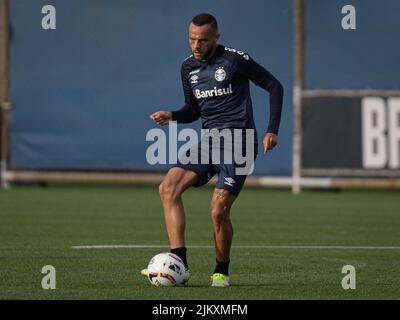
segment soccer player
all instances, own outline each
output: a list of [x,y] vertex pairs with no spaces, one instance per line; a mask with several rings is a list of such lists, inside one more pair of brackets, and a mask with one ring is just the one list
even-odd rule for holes
[[[249,85],[249,80],[269,92],[270,116],[267,130],[263,139],[264,155],[278,144],[277,134],[280,122],[283,96],[283,86],[273,75],[244,52],[218,44],[219,34],[216,20],[211,14],[203,13],[194,17],[189,26],[189,42],[192,55],[183,62],[181,69],[181,75],[185,99],[185,105],[178,111],[159,111],[151,114],[150,118],[160,125],[165,125],[172,121],[179,123],[189,123],[201,118],[203,129],[253,129],[255,134],[254,147],[257,156],[257,136],[253,116]],[[179,162],[169,170],[159,187],[159,191],[163,206],[165,222],[169,238],[171,252],[179,256],[183,261],[187,270],[187,281],[189,277],[185,240],[185,214],[181,196],[183,192],[191,186],[198,187],[206,184],[217,173],[218,179],[211,201],[211,217],[213,222],[216,257],[216,265],[212,278],[212,286],[225,287],[230,285],[229,274],[230,252],[233,234],[230,212],[232,205],[242,189],[247,175],[237,175],[237,164],[191,163],[184,164]],[[142,274],[147,275],[147,270],[143,269]]]

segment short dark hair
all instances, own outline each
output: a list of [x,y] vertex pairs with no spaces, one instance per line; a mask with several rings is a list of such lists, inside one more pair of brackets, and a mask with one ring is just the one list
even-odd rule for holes
[[201,13],[193,17],[193,18],[191,22],[195,25],[198,26],[202,26],[208,24],[213,28],[213,29],[218,30],[218,25],[216,20],[215,17],[210,14],[206,13]]

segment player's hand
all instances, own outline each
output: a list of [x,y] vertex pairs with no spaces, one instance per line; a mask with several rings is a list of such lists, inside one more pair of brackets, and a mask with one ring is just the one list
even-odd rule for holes
[[168,111],[159,111],[150,115],[150,119],[154,120],[157,124],[161,125],[165,125],[169,123],[168,122],[172,120],[172,113]]
[[267,133],[264,138],[263,140],[264,150],[264,154],[265,154],[269,151],[267,150],[272,150],[278,143],[278,136],[273,133]]

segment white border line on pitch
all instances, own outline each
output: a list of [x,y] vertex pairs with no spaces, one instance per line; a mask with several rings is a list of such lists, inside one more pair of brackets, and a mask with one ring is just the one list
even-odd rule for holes
[[[233,245],[231,249],[321,249],[352,250],[400,250],[400,246],[353,246],[331,245]],[[142,244],[138,244],[136,245],[81,245],[70,247],[73,249],[118,249],[141,248],[169,248],[169,245]],[[214,248],[214,245],[188,245],[187,248]]]

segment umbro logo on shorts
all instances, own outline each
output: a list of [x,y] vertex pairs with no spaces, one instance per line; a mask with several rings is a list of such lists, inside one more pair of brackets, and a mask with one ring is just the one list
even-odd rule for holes
[[226,184],[233,187],[233,185],[235,182],[236,181],[232,178],[228,177],[229,178],[225,178],[224,184]]

